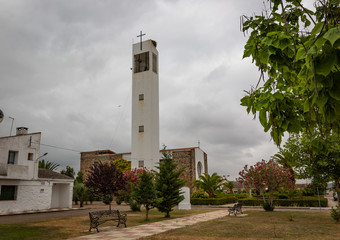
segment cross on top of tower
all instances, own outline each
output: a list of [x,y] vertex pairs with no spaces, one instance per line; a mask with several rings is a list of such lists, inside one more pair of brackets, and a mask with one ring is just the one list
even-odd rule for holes
[[140,35],[136,36],[139,37],[140,37],[140,50],[142,50],[142,37],[147,34],[144,33],[143,35],[142,31],[140,31]]

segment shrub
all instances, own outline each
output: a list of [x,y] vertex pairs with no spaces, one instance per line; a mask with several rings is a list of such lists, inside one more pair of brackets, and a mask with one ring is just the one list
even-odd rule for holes
[[239,199],[239,201],[238,202],[245,206],[261,206],[263,203],[263,199],[259,198],[245,198],[243,199]]
[[247,193],[242,193],[238,194],[235,194],[233,195],[239,199],[242,199],[250,197],[249,196],[249,194]]
[[334,209],[332,206],[331,213],[331,217],[337,222],[339,222],[340,220],[340,211],[339,213],[340,209],[339,206],[336,206]]
[[287,194],[279,194],[278,197],[280,199],[288,199],[289,198]]
[[305,196],[313,196],[316,194],[313,192],[316,192],[312,189],[310,188],[306,188],[302,190],[302,195]]
[[130,209],[133,211],[141,211],[141,205],[136,202],[137,201],[131,200],[130,203]]
[[227,197],[219,198],[191,198],[191,204],[194,205],[220,205],[232,203],[236,203],[237,202],[237,198],[233,196],[225,196]]
[[273,211],[275,207],[274,204],[272,206],[269,202],[265,201],[267,202],[263,202],[262,205],[265,211]]
[[[319,207],[319,201],[317,197],[303,197],[305,198],[287,199],[274,199],[274,202],[273,202],[275,206],[288,206],[309,207]],[[244,199],[239,199],[239,203],[241,203],[245,206],[259,206],[263,205],[263,199],[259,198],[246,198]],[[327,207],[328,203],[328,201],[326,198],[322,198],[321,197],[320,202],[321,207]]]
[[199,190],[194,191],[191,196],[191,198],[208,198],[208,194],[206,193],[205,192],[203,189],[197,189]]

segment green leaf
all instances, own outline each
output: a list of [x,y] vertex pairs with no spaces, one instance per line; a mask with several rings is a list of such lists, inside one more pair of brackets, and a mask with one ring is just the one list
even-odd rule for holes
[[301,125],[300,121],[294,120],[295,121],[291,121],[288,127],[288,132],[295,133],[299,133],[299,132],[301,129]]
[[262,126],[265,127],[267,126],[267,122],[266,111],[265,109],[261,109],[259,113],[259,120]]
[[279,45],[278,47],[282,50],[286,49],[288,46],[292,45],[292,40],[287,38],[284,38],[279,41]]
[[319,38],[315,43],[315,44],[319,50],[320,49],[321,49],[324,44],[327,40],[323,38]]
[[330,29],[324,34],[323,38],[327,39],[328,40],[329,40],[333,47],[334,42],[335,43],[339,38],[340,40],[340,31],[339,27],[335,27]]
[[273,95],[275,99],[283,100],[284,98],[284,96],[279,92],[275,92]]
[[324,23],[325,22],[320,22],[316,24],[311,32],[311,35],[315,35],[319,33],[321,30]]
[[310,108],[309,107],[309,99],[307,98],[304,103],[304,112],[306,112],[304,113],[309,112]]
[[295,60],[298,61],[302,59],[306,58],[306,52],[304,48],[304,47],[301,46],[297,51],[296,58]]
[[338,101],[340,101],[340,80],[339,82],[340,77],[340,73],[338,72],[334,74],[334,79],[338,79],[336,82],[335,80],[333,86],[330,90],[329,93],[331,97]]
[[329,75],[334,65],[336,60],[336,56],[335,53],[330,53],[332,54],[324,54],[316,58],[315,65],[316,74],[319,74],[325,76],[325,77]]
[[319,108],[323,108],[326,103],[327,103],[328,99],[328,97],[324,95],[319,95],[319,98],[318,96],[316,100],[316,104],[317,104]]

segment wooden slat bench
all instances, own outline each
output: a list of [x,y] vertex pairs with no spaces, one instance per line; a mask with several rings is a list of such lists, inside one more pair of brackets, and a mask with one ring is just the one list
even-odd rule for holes
[[124,224],[125,228],[126,226],[126,220],[127,222],[126,213],[122,214],[117,210],[103,210],[105,211],[101,211],[89,212],[90,222],[90,227],[89,231],[91,232],[91,229],[94,228],[99,232],[98,227],[99,225],[104,223],[108,221],[115,221],[117,222],[117,226],[118,228],[120,224]]

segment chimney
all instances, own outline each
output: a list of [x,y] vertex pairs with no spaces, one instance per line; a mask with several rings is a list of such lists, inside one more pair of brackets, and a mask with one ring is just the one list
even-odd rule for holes
[[28,134],[28,128],[26,127],[18,127],[16,130],[16,135],[19,136],[20,135],[24,135]]

